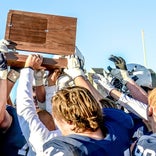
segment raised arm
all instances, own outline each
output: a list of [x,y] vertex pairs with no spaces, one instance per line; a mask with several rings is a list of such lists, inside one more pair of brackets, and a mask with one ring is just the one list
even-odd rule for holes
[[108,95],[113,97],[113,98],[118,101],[117,102],[131,112],[135,114],[143,119],[146,119],[147,121],[147,116],[146,112],[147,108],[147,104],[145,104],[133,98],[131,98],[128,96],[122,93],[112,86],[108,80],[104,77],[100,75],[97,74],[96,76],[96,80],[95,78],[93,79],[96,84],[97,82],[97,86],[98,84],[101,89],[102,87],[104,91],[105,89]]
[[7,64],[6,59],[5,59],[3,54],[0,51],[0,128],[2,131],[6,131],[10,126],[11,124],[12,118],[6,110],[7,98]]
[[18,86],[17,89],[17,112],[19,116],[20,125],[24,135],[27,141],[30,142],[36,152],[42,153],[42,146],[46,140],[58,135],[60,135],[60,133],[53,131],[50,132],[40,120],[37,114],[33,100],[33,96],[32,87],[34,70],[36,70],[40,69],[42,61],[42,57],[41,57],[38,55],[32,54],[34,55],[29,55],[26,61],[25,66],[26,67],[21,70]]
[[115,63],[116,68],[111,71],[110,71],[112,75],[120,79],[121,81],[122,79],[123,84],[127,86],[127,87],[130,92],[131,96],[135,99],[144,103],[148,104],[147,93],[139,86],[133,81],[134,80],[130,78],[127,68],[125,60],[121,57],[116,57],[118,56],[110,55],[112,56],[108,59]]
[[35,91],[37,100],[41,103],[44,103],[46,99],[46,93],[45,88],[44,84],[45,86],[44,82],[44,78],[45,70],[43,69],[41,70],[34,70],[34,80],[33,84],[34,82],[33,86],[35,87]]
[[89,91],[90,89],[90,92],[94,95],[95,99],[99,102],[100,100],[104,98],[105,97],[101,95],[99,91],[98,93],[98,90],[92,85],[88,79],[82,76],[79,76],[74,79],[75,85],[81,86],[87,88]]
[[78,56],[74,55],[69,56],[67,57],[68,63],[68,67],[65,69],[64,70],[65,73],[71,77],[74,81],[75,85],[80,86],[82,86],[88,89],[96,99],[99,103],[99,99],[100,100],[104,98],[98,91],[90,82],[87,78],[85,74],[83,68],[82,70],[81,64],[79,60]]

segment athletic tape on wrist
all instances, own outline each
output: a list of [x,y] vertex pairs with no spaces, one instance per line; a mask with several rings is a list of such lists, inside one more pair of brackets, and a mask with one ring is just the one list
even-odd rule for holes
[[8,71],[6,70],[2,70],[4,71],[0,71],[0,79],[7,79],[7,77]]
[[20,73],[12,69],[11,69],[8,74],[7,79],[14,83],[16,82],[20,75]]

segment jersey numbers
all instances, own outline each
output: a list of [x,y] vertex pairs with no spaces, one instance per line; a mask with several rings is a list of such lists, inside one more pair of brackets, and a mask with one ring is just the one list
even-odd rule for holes
[[144,149],[142,146],[138,145],[137,146],[134,153],[135,156],[156,156],[156,155],[155,151],[154,151],[150,149],[146,149],[148,148]]
[[26,156],[29,148],[27,142],[22,148],[18,150],[18,154],[24,156]]

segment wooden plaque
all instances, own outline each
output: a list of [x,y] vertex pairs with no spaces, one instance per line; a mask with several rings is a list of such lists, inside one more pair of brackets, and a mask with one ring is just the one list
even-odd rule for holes
[[29,12],[13,10],[10,10],[8,14],[6,27],[5,38],[5,39],[10,40],[11,40],[17,43],[17,47],[16,45],[17,50],[33,52],[37,52],[53,54],[66,55],[70,55],[74,53],[75,51],[76,34],[76,30],[77,18],[70,17],[60,16],[45,14]]
[[[10,66],[21,68],[23,68],[26,60],[27,59],[27,55],[23,55],[21,54],[19,55],[18,53],[8,52],[9,53],[5,53],[5,55],[7,59],[7,64]],[[67,59],[63,58],[55,59],[47,58],[43,58],[42,68],[43,67],[47,69],[47,70],[51,70],[57,68],[66,68],[67,66]]]

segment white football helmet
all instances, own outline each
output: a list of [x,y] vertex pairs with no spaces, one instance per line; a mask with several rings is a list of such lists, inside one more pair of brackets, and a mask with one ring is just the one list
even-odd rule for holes
[[[156,87],[156,73],[149,69],[148,69],[142,65],[134,63],[129,63],[131,64],[126,64],[129,75],[136,83],[137,84],[145,89],[147,88],[148,91],[148,88],[151,89],[155,87]],[[123,92],[127,94],[129,94],[129,90],[127,88],[122,82],[122,80],[120,72],[116,69],[111,68],[111,70],[109,70],[110,74],[112,70],[114,75],[112,81],[110,81],[113,86]]]
[[133,63],[125,65],[127,66],[127,69],[129,73],[129,75],[139,86],[146,87],[151,89],[153,88],[152,84],[152,80],[151,73],[147,68],[139,64],[136,64]]

